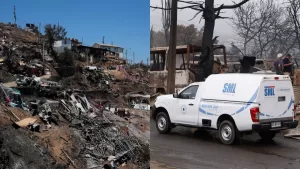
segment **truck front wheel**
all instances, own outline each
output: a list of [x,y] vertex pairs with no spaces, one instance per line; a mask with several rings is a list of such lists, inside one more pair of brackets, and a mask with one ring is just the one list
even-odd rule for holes
[[227,144],[233,144],[235,142],[236,134],[236,130],[234,125],[231,121],[225,120],[223,121],[222,121],[219,127],[219,132],[218,130],[219,136],[219,137],[222,143]]
[[171,124],[168,116],[167,113],[163,112],[160,112],[156,117],[156,127],[159,132],[159,133],[164,134],[168,134],[171,130]]
[[264,140],[269,141],[273,139],[275,137],[276,133],[276,132],[269,131],[267,132],[259,132],[260,137]]

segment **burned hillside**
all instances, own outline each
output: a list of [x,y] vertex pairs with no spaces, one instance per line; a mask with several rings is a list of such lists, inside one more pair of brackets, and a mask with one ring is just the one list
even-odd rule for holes
[[[0,124],[0,153],[0,168],[6,169],[15,168],[41,168],[42,165],[46,168],[97,168],[107,167],[128,168],[149,168],[150,150],[149,144],[150,136],[150,114],[148,80],[148,67],[142,64],[131,65],[126,63],[126,60],[116,56],[113,52],[76,45],[72,46],[72,49],[67,49],[68,55],[55,51],[55,55],[47,51],[46,46],[47,40],[45,36],[28,29],[18,28],[11,24],[0,24]],[[61,73],[63,69],[56,56],[63,56],[63,61],[72,60],[73,66],[64,66],[63,70],[71,69],[75,72],[67,75]],[[89,52],[82,52],[83,47]]]

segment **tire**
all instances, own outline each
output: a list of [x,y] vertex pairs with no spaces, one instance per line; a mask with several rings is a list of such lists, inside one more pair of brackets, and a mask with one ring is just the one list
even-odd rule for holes
[[160,112],[156,117],[156,127],[159,133],[164,134],[168,134],[171,130],[172,129],[171,126],[170,120],[167,114],[168,113],[162,112]]
[[276,132],[269,131],[267,132],[259,132],[260,137],[264,140],[269,141],[270,141],[276,136]]
[[219,128],[218,132],[219,136],[220,139],[223,144],[231,145],[235,143],[236,139],[236,128],[234,124],[231,121],[225,120],[223,121],[222,121],[219,127]]

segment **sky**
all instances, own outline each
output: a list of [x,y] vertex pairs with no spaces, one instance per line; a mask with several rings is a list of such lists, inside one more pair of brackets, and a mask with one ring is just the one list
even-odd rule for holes
[[[230,27],[230,22],[232,22],[228,19],[217,19],[214,31],[214,36],[219,36],[218,41],[219,39],[219,44],[229,45],[231,42],[235,41],[235,35],[231,26]],[[203,27],[204,23],[204,22],[203,18],[199,24],[199,22],[201,17],[200,13],[196,18],[191,21],[188,21],[192,18],[193,18],[196,13],[197,12],[191,9],[184,9],[182,10],[178,10],[178,19],[177,24],[187,25],[192,24],[194,24],[199,30]],[[153,10],[154,9],[150,9],[150,23],[151,21],[150,27],[153,25],[154,30],[161,30],[162,28],[161,15],[161,10],[157,9]],[[215,7],[217,7],[222,4],[228,5],[232,5],[233,3],[234,2],[239,3],[237,2],[241,2],[241,0],[215,0]],[[233,15],[233,10],[222,10],[222,12],[221,16],[226,17],[232,17]],[[153,6],[157,6],[161,7],[161,0],[150,0],[150,5]],[[179,2],[177,7],[186,6],[188,5],[186,4],[182,4],[184,3]],[[199,0],[194,0],[197,1]]]
[[132,59],[133,51],[135,54],[135,62],[145,61],[149,57],[150,37],[149,24],[150,26],[149,0],[90,0],[86,1],[80,0],[53,0],[49,1],[33,0],[4,0],[0,6],[0,22],[14,22],[13,9],[15,4],[16,8],[17,24],[24,28],[26,23],[32,23],[37,25],[41,24],[42,29],[45,24],[57,24],[57,23],[67,29],[67,37],[78,39],[80,42],[83,38],[83,45],[92,45],[97,42],[102,44],[102,37],[105,36],[105,43],[111,44],[113,41],[113,44],[124,48],[124,57],[126,49],[128,49],[128,59]]

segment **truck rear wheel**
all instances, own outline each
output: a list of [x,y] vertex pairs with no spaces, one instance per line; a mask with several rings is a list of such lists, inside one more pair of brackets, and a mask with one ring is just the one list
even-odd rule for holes
[[259,132],[260,137],[264,140],[269,141],[273,139],[275,137],[276,133],[276,132],[269,131],[267,132]]
[[156,117],[156,127],[159,132],[159,133],[164,134],[168,134],[171,130],[171,124],[168,116],[167,113],[163,112],[160,112]]
[[233,144],[235,142],[236,138],[236,129],[234,125],[231,121],[225,120],[223,121],[222,121],[219,127],[219,132],[218,130],[219,136],[219,137],[222,143],[225,144]]

